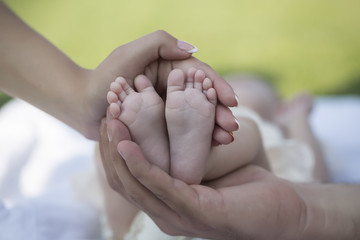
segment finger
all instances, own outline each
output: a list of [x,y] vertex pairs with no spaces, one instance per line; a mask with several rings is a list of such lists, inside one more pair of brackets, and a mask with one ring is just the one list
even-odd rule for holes
[[212,141],[211,145],[212,147],[216,147],[221,145],[221,143],[220,143],[213,138]]
[[230,173],[220,178],[206,182],[206,185],[211,187],[215,189],[224,188],[234,186],[238,186],[258,181],[261,181],[267,178],[273,178],[274,176],[273,174],[266,170],[261,167],[260,167],[253,165],[247,165],[237,169]]
[[217,104],[216,109],[215,120],[216,124],[222,128],[226,131],[231,132],[238,130],[239,126],[238,122],[229,108],[221,104]]
[[[120,121],[113,119],[108,122],[107,127],[108,131],[113,139],[109,142],[104,135],[107,135],[106,130],[102,130],[101,146],[102,158],[107,178],[111,188],[121,194],[131,202],[154,218],[175,219],[177,216],[160,200],[133,177],[129,171],[123,159],[117,149],[117,145],[121,142],[126,142],[131,139],[129,132],[125,125]],[[146,209],[152,210],[147,212],[144,208],[144,203],[146,203]]]
[[[140,198],[141,202],[137,201],[143,211],[147,213],[164,232],[174,235],[195,235],[200,237],[205,233],[199,234],[200,229],[207,228],[214,223],[214,219],[210,217],[222,211],[221,207],[224,202],[222,201],[223,197],[220,191],[201,185],[189,185],[179,180],[172,178],[158,167],[147,162],[141,153],[139,148],[134,142],[124,141],[119,144],[118,148],[124,157],[126,163],[133,176],[168,207],[165,211],[160,208],[154,208],[154,204],[149,204],[150,200],[146,197]],[[209,237],[211,233],[205,236]]]
[[237,106],[238,105],[238,101],[236,100],[236,96],[232,87],[219,75],[214,71],[209,71],[209,73],[207,73],[207,76],[214,81],[214,88],[217,92],[219,101],[226,106],[231,107]]
[[101,158],[107,181],[110,186],[110,187],[119,192],[121,192],[123,188],[122,185],[117,176],[117,174],[112,162],[111,145],[108,135],[107,128],[106,120],[102,118],[101,125],[101,129],[99,143]]
[[228,132],[223,129],[220,127],[216,125],[215,125],[213,133],[213,141],[212,145],[215,146],[217,146],[221,144],[225,144],[223,145],[229,144],[234,141],[234,138],[231,132]]
[[[127,141],[127,142],[124,141],[119,144],[118,149],[122,154],[130,171],[135,178],[148,189],[158,198],[177,213],[192,212],[196,207],[198,197],[197,192],[185,183],[179,180],[172,178],[166,173],[156,166],[151,164],[147,161],[145,159],[138,147],[135,143]],[[148,206],[143,211],[153,213],[153,209]],[[145,202],[140,205],[145,205],[148,203]]]
[[[127,198],[138,207],[148,214],[151,218],[164,219],[177,219],[178,217],[176,213],[169,208],[160,196],[153,192],[147,189],[145,185],[136,178],[133,174],[133,172],[129,172],[127,167],[125,172],[123,165],[124,161],[122,157],[117,158],[120,161],[114,161],[114,166],[118,173],[125,190]],[[144,164],[141,169],[147,171],[151,168],[157,168],[157,175],[159,172],[165,174],[161,169],[154,165],[152,165],[146,160],[139,147],[136,143],[129,141],[121,141],[118,145],[118,154],[136,165],[138,161]],[[154,177],[157,178],[156,173]]]
[[186,47],[183,41],[178,41],[177,39],[166,32],[161,30],[149,34],[142,37],[129,43],[119,47],[116,51],[120,52],[120,54],[115,54],[120,58],[124,54],[131,57],[130,59],[128,58],[129,63],[135,63],[142,68],[143,68],[150,63],[160,58],[168,60],[178,60],[187,58],[191,56],[192,51],[189,52],[189,48]]
[[[97,68],[97,72],[105,73],[107,79],[113,80],[120,75],[129,81],[129,85],[133,86],[133,78],[140,74],[144,74],[145,67],[159,59],[172,60],[180,60],[188,58],[191,56],[192,52],[187,49],[185,49],[183,41],[179,41],[168,33],[160,30],[149,34],[116,48]],[[106,89],[100,89],[101,92]],[[108,86],[106,83],[104,86]]]

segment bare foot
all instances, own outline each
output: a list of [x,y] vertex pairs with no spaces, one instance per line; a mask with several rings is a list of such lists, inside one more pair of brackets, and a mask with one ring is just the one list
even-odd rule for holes
[[279,111],[276,115],[276,117],[275,122],[286,132],[300,121],[308,121],[308,117],[311,112],[313,105],[313,100],[311,96],[312,95],[306,94],[305,93],[297,96],[288,102],[284,103],[280,110]]
[[169,146],[165,120],[164,107],[164,103],[153,87],[149,79],[143,75],[140,75],[135,78],[134,83],[136,90],[132,89],[125,79],[121,77],[117,78],[111,85],[107,98],[110,105],[109,110],[113,117],[118,119],[124,123],[129,129],[133,141],[134,141],[138,144],[149,161],[158,166],[165,171],[169,173]]
[[206,163],[210,149],[212,140],[212,135],[215,123],[215,110],[217,98],[216,93],[211,80],[205,77],[205,72],[191,68],[188,72],[186,78],[182,71],[178,69],[173,70],[169,75],[166,104],[166,119],[169,136],[170,148],[170,172],[173,177],[180,179],[189,184],[200,183],[205,173]]

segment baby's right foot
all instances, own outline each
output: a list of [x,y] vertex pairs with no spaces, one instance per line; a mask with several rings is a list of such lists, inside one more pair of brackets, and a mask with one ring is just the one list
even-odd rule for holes
[[196,184],[200,183],[205,173],[206,167],[206,163],[210,149],[212,140],[212,135],[215,123],[215,110],[217,98],[216,93],[211,80],[205,77],[205,73],[200,70],[192,68],[188,72],[186,78],[181,70],[176,69],[169,73],[166,106],[166,120],[168,128],[170,147],[170,172],[172,176],[182,180],[189,184]]
[[128,127],[133,141],[139,145],[147,159],[165,171],[169,173],[169,146],[165,121],[164,107],[164,103],[153,87],[149,79],[145,75],[140,75],[135,78],[134,83],[137,92],[131,88],[124,78],[120,77],[115,80],[111,85],[107,98],[110,105],[109,110],[113,117],[119,119]]

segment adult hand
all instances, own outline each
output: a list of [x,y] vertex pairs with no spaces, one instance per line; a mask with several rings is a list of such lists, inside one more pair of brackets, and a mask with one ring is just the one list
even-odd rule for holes
[[[301,227],[299,220],[302,216],[304,205],[302,201],[288,183],[280,180],[261,168],[250,166],[240,169],[217,181],[211,182],[207,186],[199,185],[188,185],[181,181],[171,177],[157,167],[146,161],[140,149],[135,143],[130,141],[130,135],[127,129],[119,120],[109,120],[107,127],[104,120],[101,131],[100,146],[104,168],[110,185],[115,190],[124,196],[142,210],[147,213],[164,232],[171,235],[193,236],[214,239],[249,239],[253,237],[257,239],[275,239],[279,236],[286,236],[294,231],[298,232]],[[108,132],[112,139],[109,143]],[[124,158],[119,155],[119,150]]]
[[[287,182],[276,177],[262,168],[250,165],[240,169],[218,180],[206,183],[206,185],[188,185],[181,181],[172,178],[156,166],[149,163],[145,158],[138,146],[130,140],[130,135],[127,129],[120,121],[110,120],[107,125],[103,122],[101,130],[100,147],[104,167],[110,186],[150,216],[159,227],[167,234],[223,240],[228,239],[356,239],[357,230],[360,223],[360,213],[353,210],[359,209],[358,198],[360,194],[360,186],[319,185],[315,184],[298,184]],[[332,202],[324,202],[324,197],[330,197]],[[113,137],[109,143],[108,132]],[[342,204],[347,201],[347,205]]]
[[116,49],[94,70],[90,71],[89,80],[90,80],[83,103],[85,104],[84,110],[92,115],[84,114],[86,123],[84,131],[88,137],[96,139],[98,136],[98,127],[101,119],[105,114],[105,110],[107,105],[106,96],[110,84],[116,77],[121,76],[125,78],[132,86],[134,77],[140,74],[144,74],[151,80],[159,94],[162,95],[166,92],[167,78],[171,70],[178,68],[185,71],[191,67],[203,70],[210,79],[214,81],[214,87],[217,91],[218,97],[221,104],[217,106],[216,122],[219,127],[214,132],[214,139],[221,143],[225,144],[233,141],[232,137],[228,132],[235,131],[238,127],[232,114],[227,107],[234,106],[237,104],[233,90],[211,67],[191,56],[192,45],[180,41],[164,31],[156,31],[127,44],[121,46]]
[[117,76],[123,76],[131,83],[135,76],[139,74],[144,74],[152,80],[158,92],[162,93],[165,89],[168,73],[174,68],[179,68],[185,70],[192,66],[202,69],[208,77],[212,79],[220,101],[225,106],[219,106],[216,119],[219,127],[214,132],[214,140],[219,139],[221,143],[231,142],[232,138],[228,133],[238,128],[231,113],[226,107],[236,105],[235,95],[230,86],[207,65],[191,57],[192,46],[176,39],[164,31],[157,31],[120,47],[115,50],[94,70],[82,69],[57,48],[39,34],[30,28],[0,1],[0,30],[1,34],[0,43],[0,89],[8,94],[23,99],[55,117],[84,134],[87,138],[98,139],[99,135],[98,131],[101,119],[105,114],[107,105],[106,96],[110,84]]

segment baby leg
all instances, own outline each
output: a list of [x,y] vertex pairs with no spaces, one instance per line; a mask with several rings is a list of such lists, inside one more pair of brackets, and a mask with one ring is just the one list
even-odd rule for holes
[[269,170],[270,170],[270,166],[263,145],[261,136],[258,128],[256,124],[252,119],[246,118],[237,118],[240,126],[238,131],[234,132],[234,140],[231,144],[218,146],[211,149],[206,167],[206,173],[204,179],[207,181],[216,179],[246,165],[251,164],[257,165]]
[[313,150],[315,162],[314,173],[314,177],[316,181],[321,182],[328,182],[328,171],[321,147],[318,141],[311,128],[309,120],[309,116],[311,112],[313,105],[313,101],[312,96],[306,94],[302,94],[293,98],[291,101],[283,103],[283,106],[277,114],[276,119],[277,124],[282,128],[285,134],[288,138],[295,139],[305,143]]
[[108,101],[110,104],[110,111],[114,118],[117,118],[127,126],[130,132],[133,141],[134,141],[138,144],[149,161],[158,166],[162,169],[167,172],[169,171],[169,146],[165,121],[164,107],[164,103],[153,87],[149,79],[143,75],[138,75],[134,81],[135,87],[137,91],[131,88],[124,78],[120,77],[115,80],[111,85],[111,90],[108,94]]
[[211,146],[213,129],[215,124],[216,93],[212,85],[212,81],[205,77],[205,72],[191,68],[188,72],[186,78],[181,70],[175,69],[169,74],[166,104],[166,119],[169,137],[170,147],[170,159],[171,163],[170,172],[173,177],[180,179],[190,184],[200,183],[205,173],[206,163]]

